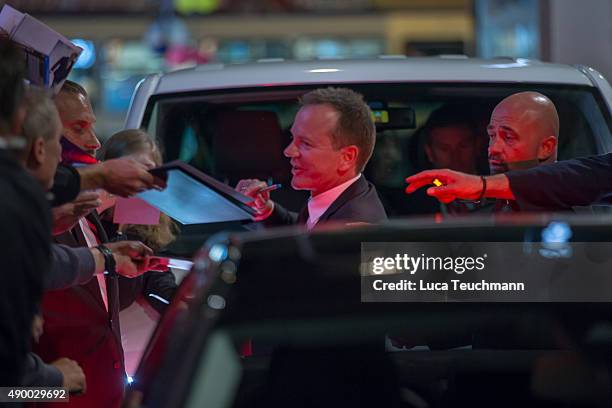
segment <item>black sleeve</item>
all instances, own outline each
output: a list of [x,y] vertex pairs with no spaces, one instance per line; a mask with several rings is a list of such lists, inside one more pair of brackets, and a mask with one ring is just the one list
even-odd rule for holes
[[526,170],[506,172],[512,191],[521,210],[528,211],[557,210],[564,210],[569,209],[573,206],[586,206],[601,202],[607,202],[612,193],[612,152],[604,155],[569,160],[547,165],[540,166]]
[[44,363],[35,353],[29,353],[27,356],[25,371],[23,378],[22,385],[26,387],[62,387],[63,383],[63,375],[57,368],[49,364]]
[[80,191],[80,176],[77,170],[70,166],[59,165],[54,177],[54,183],[50,191],[53,195],[52,202],[52,206],[55,207],[74,200]]
[[272,213],[268,218],[263,221],[263,224],[267,226],[273,226],[292,225],[296,223],[298,217],[297,213],[288,210],[283,207],[275,202],[274,205],[274,209]]
[[147,271],[141,276],[134,278],[128,278],[121,276],[118,277],[119,285],[120,310],[127,309],[141,294],[151,306],[160,313],[163,313],[176,292],[178,286],[172,272],[165,272]]
[[143,281],[142,294],[151,306],[161,313],[167,308],[169,302],[173,299],[178,287],[173,273],[169,271],[165,272],[148,271],[143,276]]
[[143,275],[133,278],[128,278],[120,275],[118,276],[119,298],[119,305],[120,310],[123,310],[130,306],[138,297],[142,290],[143,284]]

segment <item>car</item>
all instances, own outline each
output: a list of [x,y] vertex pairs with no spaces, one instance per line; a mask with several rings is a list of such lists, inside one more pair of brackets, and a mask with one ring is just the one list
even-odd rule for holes
[[[290,210],[298,211],[306,199],[305,192],[289,189],[291,175],[289,162],[282,152],[290,140],[289,128],[298,109],[297,97],[314,88],[328,86],[349,87],[363,94],[376,117],[377,141],[373,156],[365,170],[366,177],[374,183],[390,218],[425,213],[404,194],[405,177],[431,166],[424,150],[423,126],[432,112],[442,107],[451,107],[468,117],[478,138],[477,169],[480,173],[488,173],[486,149],[488,141],[486,127],[493,107],[502,99],[512,93],[529,90],[542,92],[555,103],[560,116],[559,159],[612,152],[611,122],[612,90],[604,77],[589,67],[553,64],[523,59],[487,59],[448,57],[411,58],[385,57],[365,60],[320,60],[308,62],[268,61],[236,65],[208,64],[164,74],[156,74],[146,77],[135,90],[125,124],[126,128],[143,128],[163,146],[165,161],[181,160],[231,186],[243,178],[258,178],[280,183],[285,187],[272,193],[272,198]],[[192,226],[185,229],[174,251],[192,254],[218,227]],[[239,230],[241,225],[227,224],[223,228]]]
[[[144,407],[222,406],[227,407],[316,407],[361,406],[391,407],[520,406],[566,407],[592,406],[609,403],[612,338],[609,328],[612,321],[611,292],[594,302],[443,302],[362,302],[363,243],[452,242],[473,243],[501,241],[499,249],[512,242],[521,247],[545,248],[553,229],[568,241],[560,240],[575,252],[558,258],[534,248],[536,258],[546,258],[556,272],[566,269],[584,243],[605,242],[604,257],[596,261],[604,269],[612,266],[609,248],[612,237],[612,217],[532,215],[523,217],[476,217],[450,220],[440,225],[423,220],[398,221],[392,224],[345,229],[334,226],[316,232],[290,228],[244,233],[224,233],[211,238],[196,256],[194,269],[184,280],[177,296],[155,331],[134,379],[128,398],[139,393]],[[562,275],[554,274],[546,293]],[[588,270],[573,270],[575,276],[588,275]],[[576,288],[565,286],[572,295]],[[245,352],[245,343],[253,349]]]
[[[603,304],[506,305],[502,304],[433,305],[361,303],[359,296],[359,261],[361,242],[472,241],[536,241],[553,217],[504,219],[476,216],[464,219],[402,218],[424,213],[404,195],[404,177],[431,166],[424,150],[423,126],[432,113],[445,106],[462,111],[475,125],[480,142],[478,170],[486,174],[486,125],[493,108],[502,98],[519,91],[540,91],[554,102],[560,115],[559,159],[612,152],[611,122],[612,90],[604,78],[591,68],[504,58],[487,60],[451,56],[424,58],[383,57],[369,60],[267,61],[236,65],[209,64],[145,78],[134,92],[125,127],[144,129],[162,145],[165,161],[180,160],[232,187],[242,178],[258,178],[286,186],[272,193],[272,198],[292,210],[298,210],[308,196],[290,188],[290,166],[282,151],[290,140],[290,128],[302,94],[317,87],[342,86],[361,92],[374,113],[377,131],[376,149],[364,173],[375,185],[391,219],[385,226],[310,232],[294,228],[260,231],[257,226],[240,221],[182,226],[179,240],[167,250],[173,256],[194,258],[194,270],[184,278],[179,293],[157,327],[134,377],[133,390],[143,394],[146,406],[298,406],[309,398],[299,386],[319,390],[311,406],[331,405],[340,406],[375,399],[371,406],[464,406],[519,406],[568,399],[550,392],[547,386],[565,389],[550,372],[540,373],[533,365],[588,360],[594,352],[598,358],[606,352],[585,344],[581,336],[606,322]],[[571,228],[576,239],[610,242],[610,217],[567,217],[562,218]],[[416,331],[417,347],[408,353],[384,354],[384,339],[402,327]],[[304,365],[312,376],[319,372],[341,377],[353,373],[364,378],[354,383],[328,377],[335,385],[326,391],[321,383],[308,382],[308,375],[293,371],[268,371],[278,366]],[[461,329],[484,321],[485,342],[475,347],[468,340],[474,332]],[[256,354],[241,358],[241,346],[251,344]],[[386,381],[392,383],[392,400],[383,400]],[[233,264],[215,261],[219,256],[240,259]],[[301,392],[299,401],[282,399],[292,392]],[[542,379],[539,390],[530,387],[530,378]],[[334,355],[336,372],[323,363]],[[599,377],[600,373],[587,364],[585,373]],[[571,345],[557,342],[557,336],[572,340]],[[344,403],[333,389],[344,389]],[[527,337],[512,340],[514,331]],[[374,394],[363,394],[370,383]],[[365,360],[361,366],[349,362]],[[360,398],[350,400],[351,391]],[[382,378],[371,374],[384,371]]]

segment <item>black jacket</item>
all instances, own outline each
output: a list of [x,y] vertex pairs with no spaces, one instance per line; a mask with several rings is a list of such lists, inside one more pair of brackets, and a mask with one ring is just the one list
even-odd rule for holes
[[[387,220],[387,215],[376,191],[376,188],[361,175],[358,180],[349,186],[331,205],[319,219],[317,225],[329,221],[363,222],[368,223],[379,223]],[[308,218],[306,205],[299,214],[287,210],[281,206],[275,203],[275,208],[270,217],[264,221],[265,225],[286,225],[298,223],[303,224]]]
[[26,359],[30,344],[32,320],[42,295],[44,278],[48,271],[50,260],[51,222],[50,210],[43,191],[38,182],[32,178],[12,156],[10,152],[0,148],[0,226],[0,258],[5,264],[2,270],[2,283],[0,287],[0,369],[0,386],[20,385]]
[[612,153],[601,155],[569,160],[519,171],[513,171],[506,173],[510,183],[510,187],[515,196],[519,208],[524,211],[547,211],[570,210],[572,206],[586,206],[598,203],[612,204]]

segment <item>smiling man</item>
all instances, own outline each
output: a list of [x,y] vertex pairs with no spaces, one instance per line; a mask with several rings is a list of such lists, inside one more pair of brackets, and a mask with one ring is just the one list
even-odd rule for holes
[[294,189],[311,191],[311,198],[299,214],[292,213],[270,200],[268,192],[258,193],[266,184],[259,180],[240,180],[235,190],[256,199],[253,205],[257,212],[256,221],[266,220],[267,225],[291,224],[295,223],[304,224],[309,230],[324,222],[332,221],[376,223],[386,220],[386,214],[374,186],[361,174],[372,154],[375,142],[375,127],[370,110],[360,94],[345,88],[323,88],[304,94],[300,100],[301,107],[297,114],[291,129],[292,141],[284,151],[284,155],[290,159],[292,176],[291,184]]

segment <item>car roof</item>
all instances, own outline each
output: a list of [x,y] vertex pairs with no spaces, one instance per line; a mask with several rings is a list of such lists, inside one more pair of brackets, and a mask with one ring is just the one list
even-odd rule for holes
[[161,75],[152,94],[159,94],[230,88],[298,85],[302,84],[349,83],[419,82],[470,83],[528,83],[582,85],[593,86],[589,78],[573,66],[540,62],[535,60],[503,58],[493,59],[477,59],[458,56],[440,57],[380,57],[376,59],[351,60],[329,59],[303,62],[275,60],[264,60],[259,62],[242,64],[206,64]]

